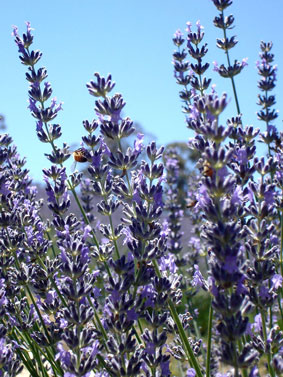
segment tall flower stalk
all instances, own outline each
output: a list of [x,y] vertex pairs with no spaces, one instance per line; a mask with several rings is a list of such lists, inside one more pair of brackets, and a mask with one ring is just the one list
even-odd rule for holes
[[238,116],[241,114],[239,100],[237,93],[236,88],[234,77],[239,74],[242,70],[247,64],[247,60],[245,57],[241,62],[236,59],[232,65],[229,51],[238,43],[235,36],[232,36],[230,39],[227,35],[227,30],[232,29],[234,21],[234,16],[230,15],[224,18],[224,10],[228,8],[232,4],[232,0],[212,0],[216,8],[220,11],[219,15],[214,18],[214,25],[219,28],[223,30],[223,39],[217,39],[217,47],[224,50],[227,60],[227,67],[222,63],[219,67],[217,63],[218,62],[214,62],[214,70],[219,73],[220,76],[224,78],[230,78],[231,82]]

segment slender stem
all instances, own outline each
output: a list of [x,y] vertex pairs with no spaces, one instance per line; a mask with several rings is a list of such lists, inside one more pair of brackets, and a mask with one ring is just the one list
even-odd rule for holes
[[[113,220],[112,221],[112,216],[109,212],[108,217],[110,226],[112,235],[112,240],[114,244],[115,249],[117,258],[119,259],[120,257],[119,249],[118,246],[114,231]],[[108,198],[107,194],[104,189],[102,190],[102,194],[105,202],[108,203],[107,196]],[[101,180],[101,187],[103,188],[103,182]]]
[[100,330],[105,341],[104,344],[106,351],[109,352],[108,347],[106,341],[107,343],[108,338],[107,334],[104,328],[102,323],[101,322],[100,318],[96,310],[89,297],[87,297],[89,302],[92,307],[94,311],[94,315],[96,320],[98,324],[98,326]]
[[[56,253],[53,245],[53,242],[48,230],[46,230],[44,231],[47,236],[48,239],[51,243],[51,247],[54,259],[56,257]],[[40,217],[40,218],[42,221],[43,223],[43,220],[41,216]]]
[[[236,104],[237,112],[239,116],[241,114],[240,109],[238,98],[236,90],[235,82],[234,81],[234,76],[230,77],[232,85],[232,87]],[[228,68],[232,67],[231,66],[229,54],[229,51],[227,50],[225,50],[225,53],[227,58]],[[226,28],[223,28],[224,38],[226,41],[227,37],[226,32]],[[224,14],[223,10],[221,11],[222,15],[222,16],[224,20]]]
[[[16,352],[17,352],[26,368],[28,369],[31,375],[31,376],[38,377],[37,371],[35,369],[34,365],[34,361],[30,360],[30,356],[29,356],[28,352],[20,348],[16,348]],[[18,344],[21,344],[21,342],[17,336],[13,328],[11,336],[17,341]],[[19,335],[22,337],[22,334]]]
[[[28,285],[25,285],[26,289],[31,300],[34,306],[39,317],[41,323],[43,327],[47,338],[49,342],[51,347],[52,341],[49,334],[43,319],[40,311],[36,303]],[[55,350],[53,349],[54,354],[55,354]]]
[[[263,310],[260,310],[261,317],[262,321],[262,325],[263,335],[264,339],[265,347],[267,347],[267,333],[266,326],[265,315]],[[270,372],[271,377],[275,377],[275,373],[273,368],[271,364],[272,358],[272,354],[271,356],[270,349],[267,353],[268,368],[269,374]]]
[[[270,143],[268,143],[268,156],[271,157]],[[266,130],[268,133],[268,127],[269,123],[268,120],[265,121],[266,125]],[[265,90],[265,96],[267,99],[268,95],[268,91],[266,90]],[[267,109],[264,105],[264,110],[266,111],[268,110],[268,106]]]
[[210,369],[211,351],[212,332],[212,326],[213,312],[212,303],[212,299],[211,299],[209,312],[208,325],[208,336],[207,349],[206,368],[206,377],[210,377]]
[[[129,191],[132,196],[133,194],[133,193],[129,177],[128,172],[126,169],[126,178],[128,186]],[[123,151],[123,149],[121,144],[121,140],[119,138],[118,141],[118,145],[121,151],[122,153]]]
[[[203,377],[198,361],[195,356],[191,347],[189,343],[187,334],[186,334],[178,315],[177,311],[174,304],[171,300],[172,299],[168,299],[168,303],[171,315],[178,329],[178,333],[180,337],[183,344],[184,350],[187,356],[189,361],[190,361],[196,372],[197,377]],[[162,277],[156,260],[153,260],[155,271],[158,277]]]
[[238,358],[237,357],[237,350],[235,340],[233,343],[234,362],[235,364],[235,372],[234,376],[236,377],[240,377],[239,374]]

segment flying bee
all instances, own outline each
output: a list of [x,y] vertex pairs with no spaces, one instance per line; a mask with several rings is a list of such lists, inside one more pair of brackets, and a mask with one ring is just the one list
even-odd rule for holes
[[192,208],[196,206],[197,202],[197,200],[186,199],[186,208]]
[[89,155],[88,157],[87,150],[84,148],[80,148],[76,150],[73,153],[74,160],[77,162],[82,162],[80,163],[87,162],[89,159]]
[[214,169],[211,166],[211,165],[208,160],[205,160],[202,166],[202,174],[206,177],[212,177],[214,173]]
[[72,165],[71,170],[74,171],[76,166],[76,164],[77,162],[82,163],[89,161],[90,161],[90,156],[88,151],[84,148],[78,148],[80,149],[76,149],[73,153],[74,162]]

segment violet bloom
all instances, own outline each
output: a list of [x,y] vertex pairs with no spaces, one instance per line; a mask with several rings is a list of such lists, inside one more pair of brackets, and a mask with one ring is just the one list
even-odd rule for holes
[[189,377],[195,377],[196,375],[195,369],[191,368],[190,367],[187,371],[187,372],[186,376]]

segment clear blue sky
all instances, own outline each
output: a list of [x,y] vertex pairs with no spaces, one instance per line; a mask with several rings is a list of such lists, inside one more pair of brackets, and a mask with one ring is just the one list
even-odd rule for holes
[[[111,72],[116,83],[116,91],[122,93],[127,103],[124,113],[142,125],[144,129],[156,135],[156,139],[159,144],[164,144],[174,141],[186,141],[193,135],[186,128],[178,95],[179,87],[175,84],[171,55],[174,49],[171,39],[177,28],[185,29],[186,22],[190,21],[194,24],[199,19],[204,26],[206,34],[205,39],[209,46],[208,62],[216,60],[220,63],[225,62],[224,53],[215,47],[215,38],[222,37],[221,31],[213,26],[212,21],[217,12],[211,0],[65,0],[14,0],[1,3],[0,43],[2,47],[0,77],[1,86],[0,97],[0,113],[5,114],[8,130],[18,147],[20,154],[27,157],[27,165],[36,180],[41,180],[43,167],[48,167],[49,163],[43,155],[51,149],[38,141],[35,131],[35,121],[31,116],[27,107],[27,97],[28,84],[25,78],[25,67],[20,64],[16,46],[11,36],[12,25],[17,25],[21,34],[26,29],[25,21],[30,21],[35,35],[33,49],[39,49],[44,53],[40,63],[47,68],[54,95],[64,103],[63,109],[56,121],[62,125],[63,136],[60,140],[70,144],[79,142],[83,133],[82,120],[94,118],[94,98],[88,94],[85,83],[91,80],[95,71],[105,75]],[[236,27],[231,31],[238,36],[239,43],[232,51],[232,60],[247,57],[249,65],[236,80],[244,124],[253,124],[257,127],[261,126],[255,114],[258,109],[256,105],[258,91],[256,84],[258,79],[254,63],[258,58],[260,40],[275,42],[273,50],[276,62],[279,66],[277,87],[274,93],[277,97],[277,108],[282,107],[283,95],[283,79],[281,73],[283,69],[283,5],[282,0],[236,0],[226,13],[234,13]],[[220,92],[226,91],[232,99],[230,82],[219,77],[213,72],[211,64],[210,73]],[[227,117],[237,114],[232,100],[226,113]],[[276,126],[282,127],[282,117],[280,113]]]

